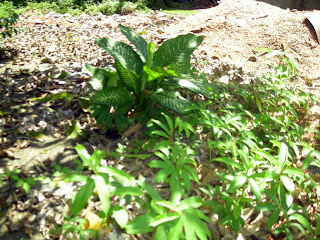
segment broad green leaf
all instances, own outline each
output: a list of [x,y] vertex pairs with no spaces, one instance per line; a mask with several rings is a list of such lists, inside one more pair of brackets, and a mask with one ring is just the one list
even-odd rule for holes
[[108,216],[108,214],[110,207],[111,202],[110,199],[110,194],[108,188],[109,190],[108,180],[105,176],[104,178],[102,173],[98,174],[100,175],[96,175],[94,179],[96,188],[98,193],[99,198],[101,203],[102,211],[104,212],[105,216]]
[[291,220],[293,219],[297,221],[306,229],[311,233],[313,233],[313,229],[312,228],[309,220],[304,216],[300,214],[296,213],[292,214],[291,214],[289,218]]
[[[286,240],[293,240],[293,236],[289,228],[287,227],[285,228]],[[299,229],[299,227],[292,225],[291,227]],[[291,224],[288,224],[289,227]],[[300,224],[296,224],[299,225],[302,227]]]
[[186,233],[186,239],[188,239],[186,228],[191,228],[190,230],[194,232],[197,237],[201,240],[205,240],[210,239],[211,235],[211,234],[206,223],[199,218],[195,212],[196,211],[200,212],[199,210],[195,209],[190,209],[182,212],[184,213],[183,217],[183,220],[184,226]]
[[190,74],[192,73],[191,68],[190,59],[186,59],[186,61],[181,62],[177,62],[170,64],[171,65],[167,68],[171,69],[177,73],[184,74]]
[[180,171],[180,177],[181,175],[183,185],[187,192],[189,192],[191,188],[191,182],[190,178],[192,177],[185,168],[182,168]]
[[168,135],[169,137],[171,130],[168,128],[169,127],[160,121],[155,119],[151,119],[152,123],[153,122],[162,128]]
[[286,203],[289,209],[292,205],[293,203],[293,196],[290,194],[286,194]]
[[168,75],[168,74],[166,70],[160,67],[154,68],[152,69],[147,66],[144,66],[143,71],[144,69],[144,71],[148,76],[147,81],[150,82],[151,82],[161,77],[169,76]]
[[181,35],[175,38],[165,41],[158,49],[155,53],[154,56],[154,66],[158,66],[165,67],[175,63],[188,61],[189,60],[192,53],[202,42],[204,38],[205,37],[201,36],[197,37],[196,35],[192,34],[188,34],[186,35]]
[[154,228],[150,226],[149,225],[152,220],[153,222],[154,217],[148,214],[144,215],[141,215],[137,217],[128,223],[125,227],[127,233],[133,235],[131,234],[144,233],[153,232],[154,230]]
[[268,223],[267,221],[267,226],[268,230],[271,230],[272,226],[278,222],[279,217],[280,213],[280,209],[276,209],[271,215],[269,218]]
[[154,154],[158,157],[163,160],[167,163],[173,162],[171,160],[171,159],[168,158],[169,153],[170,155],[170,150],[169,152],[168,148],[164,148],[166,149],[159,149],[163,152],[155,152]]
[[123,88],[119,87],[120,88],[111,88],[105,89],[101,91],[94,95],[92,101],[97,104],[107,105],[118,106],[130,106],[133,102],[132,96],[130,92],[127,90]]
[[180,211],[191,208],[199,208],[202,204],[202,198],[198,197],[190,197],[182,201],[180,205],[179,204],[178,208]]
[[138,54],[132,49],[132,47],[122,42],[109,38],[100,38],[102,39],[97,39],[96,42],[98,45],[100,47],[110,54],[114,59],[120,62],[122,66],[128,69],[138,75],[141,75],[142,73],[144,63],[143,62],[140,58]]
[[93,170],[97,170],[97,169],[100,164],[102,159],[106,157],[106,153],[105,152],[98,149],[96,151],[95,150],[91,156],[91,161],[94,168]]
[[227,191],[231,193],[233,193],[234,192],[245,184],[247,180],[247,176],[244,174],[239,174],[241,175],[237,175],[233,180],[230,185],[230,186]]
[[185,212],[183,216],[182,216],[184,228],[185,236],[186,240],[197,240],[196,233],[194,230],[194,225],[195,219],[193,215],[185,214]]
[[[278,184],[277,188],[277,192],[279,197],[278,198],[280,201],[280,205],[283,209],[288,210],[289,208],[287,204],[287,195],[288,195],[286,191],[284,186],[282,184]],[[275,195],[272,197],[276,198],[276,195]]]
[[227,157],[219,157],[214,159],[211,161],[216,161],[225,163],[225,164],[233,166],[240,170],[244,170],[243,165],[239,164],[241,163],[236,162],[232,159]]
[[81,159],[83,162],[85,166],[89,166],[92,167],[91,164],[91,158],[90,160],[91,156],[90,155],[84,146],[80,144],[77,144],[75,148],[76,151],[78,155]]
[[208,228],[207,224],[206,224],[202,221],[199,219],[197,219],[194,224],[194,230],[199,239],[203,240],[212,239],[211,237],[211,233],[209,229]]
[[146,61],[147,59],[148,51],[147,53],[148,47],[148,43],[137,33],[132,29],[128,27],[126,27],[120,24],[118,27],[119,27],[121,31],[127,38],[136,48],[138,53],[143,61]]
[[183,221],[181,217],[178,221],[177,220],[173,226],[171,224],[170,228],[167,238],[167,240],[174,240],[179,239],[180,234],[184,233],[183,232]]
[[259,185],[258,184],[254,179],[250,178],[249,177],[248,181],[251,189],[256,198],[258,203],[260,203],[262,199],[262,196]]
[[262,113],[262,106],[260,98],[257,96],[255,98],[257,107],[260,113],[261,111]]
[[[292,229],[297,229],[305,236],[307,236],[307,234],[304,227],[299,223],[294,222],[290,222],[288,225],[288,227],[290,227]],[[286,239],[291,240],[293,240],[293,238],[292,234],[288,228],[286,230]]]
[[112,210],[112,214],[113,218],[114,218],[121,228],[125,228],[128,222],[129,218],[127,211],[123,208],[119,206],[114,206]]
[[22,179],[17,176],[12,176],[12,180],[13,179],[17,181],[16,186],[16,187],[20,187],[25,183],[23,179]]
[[171,85],[175,85],[178,87],[182,88],[187,89],[208,98],[210,97],[210,92],[208,88],[208,84],[204,81],[200,79],[194,79],[192,76],[184,74],[182,74],[178,77],[173,76],[165,77],[165,81]]
[[296,157],[298,157],[300,153],[299,149],[295,143],[291,141],[289,141],[289,144],[293,149],[295,153]]
[[72,203],[71,210],[73,216],[77,216],[80,212],[86,205],[88,200],[92,194],[95,186],[95,182],[92,179],[88,178],[87,181],[87,183],[80,188],[75,197]]
[[241,216],[242,209],[241,206],[240,207],[238,203],[234,203],[233,205],[233,209],[232,214],[235,219],[239,219]]
[[282,170],[284,166],[285,165],[288,158],[289,152],[288,148],[286,144],[282,142],[280,148],[279,154],[278,157],[278,161],[281,167]]
[[260,149],[257,149],[252,151],[256,153],[260,156],[261,156],[266,159],[272,163],[276,166],[282,167],[281,166],[281,164],[279,164],[278,160],[269,153],[265,151]]
[[69,139],[73,139],[77,138],[77,137],[81,132],[82,131],[80,122],[79,120],[75,120],[75,122],[74,120],[72,124],[67,130],[67,138]]
[[167,208],[176,212],[180,211],[179,210],[179,206],[177,206],[173,203],[168,201],[159,201],[155,203],[158,205],[163,206]]
[[29,183],[25,182],[24,182],[22,186],[26,193],[28,194],[29,190],[30,192],[31,187]]
[[98,91],[102,90],[105,85],[108,81],[108,72],[106,69],[102,69],[91,66],[86,64],[85,67],[88,72],[91,73],[92,77],[89,82],[93,89],[97,91]]
[[314,160],[315,158],[313,154],[313,151],[309,151],[309,152],[303,161],[302,168],[302,170],[304,170],[308,168]]
[[172,119],[167,115],[163,113],[161,114],[164,116],[169,127],[169,130],[172,131],[173,131],[174,127],[174,125]]
[[154,55],[156,47],[156,44],[152,41],[151,40],[148,44],[147,49],[147,57],[146,66],[149,68],[153,67],[152,66]]
[[188,173],[190,179],[195,180],[193,181],[199,182],[199,177],[197,172],[195,168],[196,167],[192,167],[189,165],[193,165],[196,166],[198,165],[194,162],[191,163],[191,162],[185,164],[190,164],[188,165],[184,165],[184,169],[186,169]]
[[155,240],[159,240],[168,239],[167,236],[167,231],[168,227],[165,224],[161,225],[157,226],[157,227],[152,239]]
[[181,200],[182,197],[184,193],[184,191],[180,182],[179,181],[179,177],[177,173],[177,171],[174,171],[170,178],[169,185],[170,185],[170,189],[172,193],[170,198],[170,202],[175,205],[178,205]]
[[81,174],[73,174],[71,175],[66,177],[65,180],[71,181],[74,182],[87,182],[88,178],[88,177]]
[[155,227],[163,223],[172,221],[180,217],[180,214],[176,212],[170,212],[168,213],[156,216],[150,223],[149,226],[154,227]]
[[194,129],[191,125],[190,123],[182,121],[181,120],[178,116],[175,121],[175,127],[179,127],[178,128],[179,135],[182,131],[185,131],[186,137],[189,138],[190,136],[190,132],[193,132],[191,133],[196,134],[195,130]]
[[119,61],[115,61],[115,63],[114,65],[118,72],[120,79],[120,80],[122,83],[128,90],[133,91],[137,94],[138,88],[138,79],[136,75],[134,73],[127,69],[123,67]]
[[117,179],[122,185],[133,185],[135,182],[135,180],[133,176],[124,172],[124,171],[118,169],[114,167],[104,166],[102,167],[100,167],[99,170],[101,172],[111,174],[113,178]]
[[156,130],[154,131],[152,131],[151,134],[153,135],[157,135],[163,137],[167,139],[170,139],[170,136],[166,133],[164,131]]
[[136,187],[120,187],[122,188],[117,188],[113,193],[113,195],[117,195],[121,196],[125,195],[142,196],[143,196],[143,193],[140,188]]
[[285,173],[289,175],[289,176],[292,175],[299,178],[303,180],[305,179],[305,175],[303,171],[303,170],[296,168],[288,167],[284,169],[283,173]]
[[145,189],[149,196],[155,201],[161,201],[162,199],[158,192],[150,185],[146,183],[144,181],[138,184],[143,188],[144,189]]
[[158,92],[160,91],[157,92],[150,95],[150,98],[154,101],[166,108],[174,111],[181,114],[185,114],[189,112],[186,108],[191,105],[190,101],[189,101],[181,96],[179,92],[174,92],[164,91]]
[[285,187],[289,192],[293,192],[295,189],[295,185],[291,178],[287,177],[288,176],[281,175],[280,178],[282,182]]
[[162,161],[158,160],[153,160],[149,162],[148,165],[149,167],[154,168],[167,168],[168,166],[168,164]]

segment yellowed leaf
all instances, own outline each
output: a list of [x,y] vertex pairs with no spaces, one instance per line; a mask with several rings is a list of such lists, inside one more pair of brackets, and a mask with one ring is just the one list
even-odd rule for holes
[[84,218],[87,222],[84,227],[85,227],[85,229],[97,230],[98,231],[102,228],[101,223],[102,219],[98,216],[92,212],[88,212],[85,216]]

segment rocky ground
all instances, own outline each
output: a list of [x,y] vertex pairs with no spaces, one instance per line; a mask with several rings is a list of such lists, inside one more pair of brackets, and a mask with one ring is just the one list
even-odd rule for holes
[[[0,66],[0,172],[5,168],[13,169],[22,168],[31,176],[40,174],[46,176],[55,170],[51,167],[55,164],[71,166],[75,157],[74,144],[82,140],[66,139],[67,129],[78,119],[88,134],[88,139],[82,143],[92,150],[98,148],[108,151],[120,141],[126,141],[123,137],[101,132],[79,101],[60,101],[40,102],[35,99],[48,96],[52,93],[66,92],[78,96],[83,96],[88,88],[89,75],[83,71],[83,65],[105,66],[112,63],[112,58],[95,44],[95,38],[110,37],[125,41],[117,26],[121,24],[132,28],[138,32],[143,32],[142,37],[160,44],[167,39],[189,32],[206,36],[204,42],[195,53],[200,70],[210,73],[213,77],[224,81],[233,80],[244,81],[252,79],[268,70],[263,53],[255,51],[260,47],[275,49],[286,49],[300,60],[296,63],[301,77],[299,84],[303,84],[306,90],[318,93],[320,82],[320,49],[313,28],[305,18],[305,12],[281,9],[261,2],[250,0],[222,0],[218,6],[207,8],[187,17],[155,11],[147,14],[132,13],[127,15],[99,16],[80,15],[74,17],[53,13],[42,16],[22,15],[18,26],[23,29],[18,35],[5,41],[5,46],[11,50],[3,54]],[[0,189],[0,208],[7,211],[0,216],[0,239],[22,239],[17,236],[10,238],[10,233],[16,231],[20,234],[28,234],[31,239],[50,239],[49,232],[51,228],[48,218],[59,224],[62,220],[62,213],[69,209],[62,199],[68,197],[73,186],[67,185],[52,191],[44,185],[41,189],[34,189],[27,195],[11,186]],[[142,171],[142,163],[137,161],[128,172]],[[122,239],[118,233],[117,239]]]

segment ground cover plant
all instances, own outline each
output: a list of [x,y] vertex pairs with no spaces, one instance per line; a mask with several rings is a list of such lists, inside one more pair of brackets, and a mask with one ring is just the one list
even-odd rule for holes
[[[319,153],[316,145],[310,145],[303,135],[309,131],[303,120],[317,99],[300,89],[291,87],[291,81],[297,76],[293,59],[286,52],[261,49],[266,52],[268,57],[279,54],[279,61],[271,66],[270,73],[249,84],[241,84],[234,82],[223,84],[216,80],[206,85],[206,89],[210,94],[203,96],[179,88],[177,89],[195,103],[191,105],[183,116],[165,108],[159,108],[161,113],[157,115],[148,114],[150,119],[143,130],[145,134],[139,139],[129,138],[130,143],[118,145],[118,149],[105,153],[101,150],[90,151],[81,145],[77,145],[76,150],[79,156],[77,169],[70,169],[57,166],[51,181],[53,188],[59,182],[67,183],[72,182],[78,183],[78,189],[72,201],[70,210],[63,224],[59,224],[52,233],[52,238],[73,239],[87,239],[106,234],[117,228],[129,234],[147,234],[147,239],[219,239],[219,232],[214,229],[213,222],[219,227],[224,226],[234,232],[244,233],[243,227],[248,226],[261,215],[263,220],[258,231],[264,231],[266,235],[293,239],[294,237],[310,239],[319,237],[319,213],[318,209],[319,191],[318,184],[308,170],[309,165],[319,166]],[[129,158],[138,158],[154,171],[154,176],[137,176],[109,165],[108,160],[121,162]],[[27,192],[35,184],[35,180],[26,178],[21,171],[7,171],[2,177],[3,181],[17,181],[16,186],[22,188]],[[205,82],[211,77],[190,69],[190,83],[194,78]],[[118,85],[125,89],[123,82],[116,71]],[[158,72],[167,74],[171,66],[163,66],[163,71]],[[108,71],[105,76],[114,76],[115,71]],[[129,29],[122,27],[127,34],[134,35]],[[54,100],[63,99],[64,94],[59,94]],[[89,205],[93,203],[98,207],[93,211]],[[245,214],[249,209],[252,213],[249,218]],[[78,127],[81,123],[77,122],[73,125]],[[108,101],[106,106],[113,106]],[[111,113],[106,107],[105,112]],[[150,106],[156,106],[154,101]]]
[[108,15],[116,13],[125,14],[130,13],[136,11],[144,11],[148,10],[149,2],[143,0],[123,1],[100,0],[98,1],[78,1],[69,0],[65,1],[59,0],[52,1],[4,1],[4,3],[0,3],[0,6],[6,5],[10,5],[10,9],[13,9],[19,13],[37,14],[38,13],[46,14],[52,11],[63,14],[68,13],[72,15],[79,15],[85,13],[92,15],[96,15],[100,13]]
[[[17,13],[13,11],[12,6],[13,5],[8,2],[5,2],[0,5],[0,36],[3,38],[12,37],[13,34],[18,32],[18,28],[14,27],[14,26],[17,22],[19,18],[18,14]],[[1,44],[0,47],[2,48]]]
[[[219,234],[212,225],[212,220],[236,233],[240,232],[259,216],[264,219],[257,231],[264,231],[266,235],[283,236],[287,239],[294,239],[298,236],[303,239],[311,239],[319,237],[320,216],[318,206],[320,187],[308,170],[309,165],[320,167],[320,153],[303,136],[309,131],[308,126],[301,123],[311,106],[317,103],[317,99],[301,89],[291,87],[290,81],[297,76],[293,58],[285,52],[260,49],[267,52],[267,57],[279,55],[279,61],[271,65],[270,73],[258,78],[251,84],[240,84],[236,82],[225,84],[215,80],[203,87],[210,92],[187,108],[182,116],[163,107],[160,115],[150,116],[142,138],[137,142],[152,142],[154,146],[132,152],[131,148],[119,144],[117,149],[108,154],[96,149],[91,155],[82,144],[75,148],[81,160],[76,160],[78,167],[74,170],[57,166],[53,176],[61,181],[82,183],[72,201],[70,216],[66,216],[64,224],[56,228],[52,236],[62,236],[66,239],[78,238],[82,239],[95,238],[116,226],[129,234],[152,234],[152,239],[220,239]],[[170,64],[157,65],[153,72],[150,64],[145,67],[127,64],[133,55],[136,60],[137,54],[131,55],[120,51],[124,45],[116,41],[108,39],[97,40],[116,60],[115,67],[116,71],[108,71],[87,66],[93,73],[93,80],[100,80],[99,85],[102,92],[94,93],[93,105],[97,96],[119,89],[129,96],[134,93],[134,85],[128,89],[130,79],[141,81],[141,72],[152,73],[150,81],[170,75]],[[150,181],[143,176],[137,177],[106,164],[105,159],[117,160],[136,157],[142,160],[147,159],[147,166],[157,171]],[[124,34],[130,39],[147,62],[152,52],[147,53],[148,48],[141,48],[146,42],[130,29],[120,25]],[[97,219],[93,220],[82,214],[90,200],[99,203]],[[189,74],[196,78],[206,83],[207,75],[190,69]],[[116,106],[120,98],[111,94],[115,101],[105,100],[106,106]],[[113,79],[121,88],[103,88]],[[161,184],[167,191],[160,191],[154,184]],[[251,217],[245,217],[245,211],[251,210]],[[188,39],[197,37],[185,35],[180,37]],[[132,208],[143,213],[137,214],[132,213]],[[127,51],[133,52],[132,48],[125,44]],[[208,167],[209,171],[203,171],[204,166]],[[302,204],[301,198],[309,203]],[[202,93],[195,91],[194,96]],[[106,113],[111,113],[108,107]],[[158,102],[151,102],[152,106]]]
[[[167,111],[156,119],[151,119],[146,126],[145,141],[156,141],[155,147],[147,150],[155,153],[147,155],[139,151],[132,154],[129,149],[123,146],[108,156],[99,150],[90,155],[82,145],[75,147],[80,157],[79,170],[87,169],[93,172],[93,177],[84,176],[81,172],[69,170],[66,174],[61,174],[65,180],[82,181],[86,182],[78,191],[73,200],[71,210],[73,217],[78,218],[96,188],[101,204],[100,220],[98,230],[103,229],[108,222],[112,221],[129,234],[152,233],[153,239],[219,239],[218,233],[209,227],[213,217],[218,223],[238,233],[249,223],[243,212],[249,209],[257,215],[262,215],[265,219],[265,226],[257,229],[267,234],[294,240],[296,235],[304,239],[311,239],[319,237],[320,215],[318,209],[320,186],[306,169],[311,165],[320,166],[320,153],[303,139],[303,134],[308,130],[307,126],[297,125],[310,107],[317,102],[316,98],[300,89],[292,89],[289,83],[296,74],[293,59],[282,52],[263,49],[270,55],[280,54],[280,61],[272,66],[271,72],[249,85],[240,85],[236,83],[223,84],[215,81],[211,84],[215,86],[211,99],[201,101],[194,105],[192,114],[175,117]],[[103,158],[114,157],[118,158],[129,156],[150,157],[148,166],[158,170],[151,183],[147,183],[144,177],[135,178],[124,171],[101,165]],[[134,216],[128,212],[128,205],[136,205],[147,213]],[[77,230],[85,239],[86,229],[77,227],[65,232],[69,234]],[[312,210],[298,200],[305,195],[308,202],[316,207]],[[167,187],[166,193],[160,192],[152,185],[160,183]],[[210,166],[211,171],[205,174],[198,170],[205,164]],[[201,154],[205,148],[206,154]]]

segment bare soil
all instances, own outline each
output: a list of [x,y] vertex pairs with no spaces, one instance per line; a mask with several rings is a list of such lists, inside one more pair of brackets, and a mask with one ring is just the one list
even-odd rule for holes
[[266,71],[265,59],[263,55],[255,50],[261,47],[273,49],[279,49],[288,48],[295,52],[300,58],[300,62],[296,63],[299,70],[300,76],[315,80],[320,80],[320,48],[314,30],[312,26],[305,16],[308,11],[300,11],[280,8],[266,3],[253,0],[223,0],[218,6],[203,10],[196,14],[188,17],[174,25],[169,26],[166,33],[176,33],[195,32],[206,36],[200,56],[204,56],[208,61],[213,60],[224,60],[243,68],[245,71],[260,73]]

